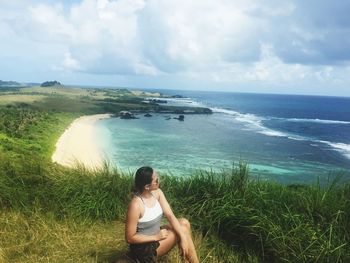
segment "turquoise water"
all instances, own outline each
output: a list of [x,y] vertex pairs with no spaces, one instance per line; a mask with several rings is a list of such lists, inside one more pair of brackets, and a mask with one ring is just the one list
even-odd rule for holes
[[[268,178],[284,182],[314,182],[318,176],[325,181],[330,173],[341,169],[346,170],[346,161],[344,166],[336,165],[338,156],[333,153],[300,140],[292,140],[286,137],[267,136],[249,129],[244,122],[239,121],[227,114],[215,113],[211,115],[186,115],[183,122],[173,119],[176,115],[168,115],[156,114],[149,118],[140,115],[138,119],[124,120],[126,119],[113,118],[100,121],[97,126],[106,156],[114,166],[122,170],[134,172],[138,167],[146,165],[154,167],[157,171],[169,173],[178,176],[184,176],[189,175],[199,169],[212,169],[218,171],[222,169],[230,169],[233,163],[242,160],[248,163],[251,173],[263,179]],[[171,116],[171,120],[166,120],[166,116]]]

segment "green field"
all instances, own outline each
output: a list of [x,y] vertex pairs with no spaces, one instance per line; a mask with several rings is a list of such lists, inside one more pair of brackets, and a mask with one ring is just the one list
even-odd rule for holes
[[19,94],[13,95],[15,94],[7,94],[5,95],[0,96],[0,105],[6,105],[12,103],[34,103],[44,99],[46,97],[42,95],[33,95]]
[[[150,109],[154,106],[141,104],[143,98],[124,90],[96,90],[49,88],[34,87],[0,92],[0,124],[0,262],[114,262],[125,257],[127,247],[124,238],[124,221],[127,204],[131,197],[132,175],[121,173],[116,169],[107,165],[99,170],[89,170],[82,166],[67,168],[51,162],[50,158],[57,140],[72,120],[84,114],[103,113],[127,109]],[[317,181],[311,185],[282,185],[274,182],[254,180],[249,178],[249,165],[241,162],[234,165],[232,169],[218,173],[202,171],[185,178],[179,178],[161,174],[162,186],[176,215],[189,218],[193,226],[195,241],[202,262],[350,262],[350,184],[338,183],[338,177],[330,178],[328,185],[320,186]],[[172,253],[160,262],[182,262],[175,248]],[[22,101],[17,99],[27,97],[37,99]],[[14,96],[12,101],[3,98],[7,96]]]

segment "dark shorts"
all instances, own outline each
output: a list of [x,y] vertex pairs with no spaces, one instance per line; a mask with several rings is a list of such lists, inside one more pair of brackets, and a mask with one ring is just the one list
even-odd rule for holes
[[130,256],[135,262],[140,263],[151,263],[156,262],[157,255],[157,251],[156,250],[159,246],[160,245],[158,241],[154,241],[152,242],[145,243],[139,244],[130,244]]

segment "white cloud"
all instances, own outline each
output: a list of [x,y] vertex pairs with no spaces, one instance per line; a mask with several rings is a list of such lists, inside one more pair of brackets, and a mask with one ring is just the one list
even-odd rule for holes
[[62,65],[64,70],[80,70],[81,68],[78,61],[72,57],[72,56],[70,52],[66,52],[64,55],[63,65]]
[[294,64],[286,64],[275,54],[273,46],[262,43],[260,46],[260,57],[258,61],[251,63],[232,63],[224,62],[202,70],[197,72],[189,71],[183,75],[190,78],[200,80],[205,76],[206,79],[216,83],[230,83],[243,85],[248,83],[252,83],[255,85],[260,85],[263,83],[266,85],[274,85],[278,84],[282,86],[288,84],[291,86],[295,85],[300,86],[300,83],[336,83],[340,83],[336,73],[340,75],[346,75],[346,73],[341,73],[332,66],[318,66],[317,68],[310,65]]
[[56,4],[52,6],[48,6],[43,4],[41,4],[34,7],[29,7],[29,14],[33,24],[34,30],[39,30],[40,36],[35,37],[42,37],[44,41],[56,41],[64,43],[75,35],[75,30],[73,26],[67,21],[63,14],[63,6],[60,4]]
[[[274,0],[259,1],[255,0],[203,0],[197,1],[173,0],[85,0],[66,3],[57,1],[39,0],[26,1],[22,0],[4,1],[0,0],[2,7],[0,11],[0,36],[5,39],[11,38],[8,44],[1,44],[0,49],[14,56],[20,53],[23,58],[30,51],[26,47],[37,46],[35,55],[38,60],[56,70],[80,74],[134,76],[142,75],[162,79],[168,78],[217,83],[256,84],[264,83],[268,85],[278,83],[291,86],[302,83],[306,86],[312,83],[326,85],[331,84],[344,85],[350,80],[347,76],[349,69],[343,65],[335,65],[327,61],[327,56],[331,57],[342,56],[334,51],[338,42],[333,42],[331,53],[327,54],[327,44],[326,31],[311,23],[313,12],[317,15],[317,10],[308,10],[310,16],[306,19],[299,18],[305,6],[297,1],[282,2]],[[19,45],[23,45],[23,50],[15,52]],[[33,52],[28,57],[34,57]],[[5,54],[0,54],[3,59]]]
[[[201,67],[205,64],[216,63],[226,59],[233,60],[240,57],[244,59],[244,54],[250,55],[248,50],[254,52],[259,50],[254,50],[255,45],[254,40],[258,31],[262,29],[260,25],[256,23],[259,19],[249,16],[248,11],[252,5],[252,1],[190,1],[179,0],[175,1],[161,1],[151,0],[147,4],[141,17],[143,39],[150,41],[149,45],[143,46],[145,53],[155,59],[155,63],[163,70],[168,71],[169,64],[172,70],[174,63],[181,70],[188,67]],[[164,64],[164,60],[171,62]],[[262,25],[264,21],[260,21]]]
[[[30,7],[30,13],[34,27],[41,28],[38,32],[41,37],[45,36],[45,41],[53,41],[65,44],[76,61],[85,66],[81,68],[92,74],[96,69],[100,75],[104,70],[106,74],[159,74],[163,72],[181,72],[186,69],[195,70],[207,64],[215,64],[227,60],[233,61],[248,57],[257,56],[259,50],[254,40],[255,34],[264,28],[257,26],[256,19],[247,13],[254,7],[254,1],[249,2],[241,1],[232,2],[223,0],[215,2],[209,1],[192,2],[186,1],[165,1],[151,0],[147,2],[140,0],[121,0],[117,1],[97,0],[84,0],[79,4],[73,5],[68,12],[64,13],[64,9],[61,4],[51,5],[40,4]],[[110,62],[110,67],[104,65],[103,70],[99,65]],[[124,63],[124,67],[115,66],[116,62]],[[107,56],[109,61],[100,61]],[[246,43],[251,41],[251,45]]]
[[[90,73],[107,74],[137,74],[151,72],[156,72],[149,69],[153,66],[143,62],[145,60],[139,52],[138,47],[137,17],[136,12],[143,8],[144,2],[139,0],[124,0],[120,1],[94,0],[84,0],[79,4],[73,5],[67,14],[62,7],[63,6],[58,4],[53,6],[42,4],[30,7],[30,14],[35,27],[41,28],[40,35],[45,37],[45,41],[56,41],[64,44],[70,52],[62,55],[63,59],[63,64],[66,69],[86,71]],[[72,63],[72,57],[74,57],[74,63]],[[69,53],[69,59],[66,58]]]

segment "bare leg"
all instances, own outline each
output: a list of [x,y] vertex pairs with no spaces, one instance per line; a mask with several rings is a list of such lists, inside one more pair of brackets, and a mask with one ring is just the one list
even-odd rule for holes
[[187,241],[189,245],[189,249],[188,254],[186,259],[191,263],[199,263],[198,257],[196,252],[192,237],[190,224],[188,220],[184,218],[180,218],[179,221],[180,224],[184,232],[187,239]]
[[[179,222],[186,237],[188,242],[189,248],[188,254],[186,260],[187,260],[191,263],[199,263],[199,262],[195,248],[192,238],[191,232],[191,228],[190,224],[188,220],[184,218],[179,218]],[[157,249],[157,256],[162,256],[169,252],[178,242],[179,241],[176,234],[170,225],[166,225],[161,228],[166,228],[169,232],[167,238],[163,240],[159,241],[160,245]]]
[[174,231],[170,226],[167,225],[162,228],[166,228],[168,231],[168,235],[166,239],[159,241],[160,244],[158,248],[157,249],[157,256],[162,256],[169,252],[177,243],[177,237],[175,232]]

